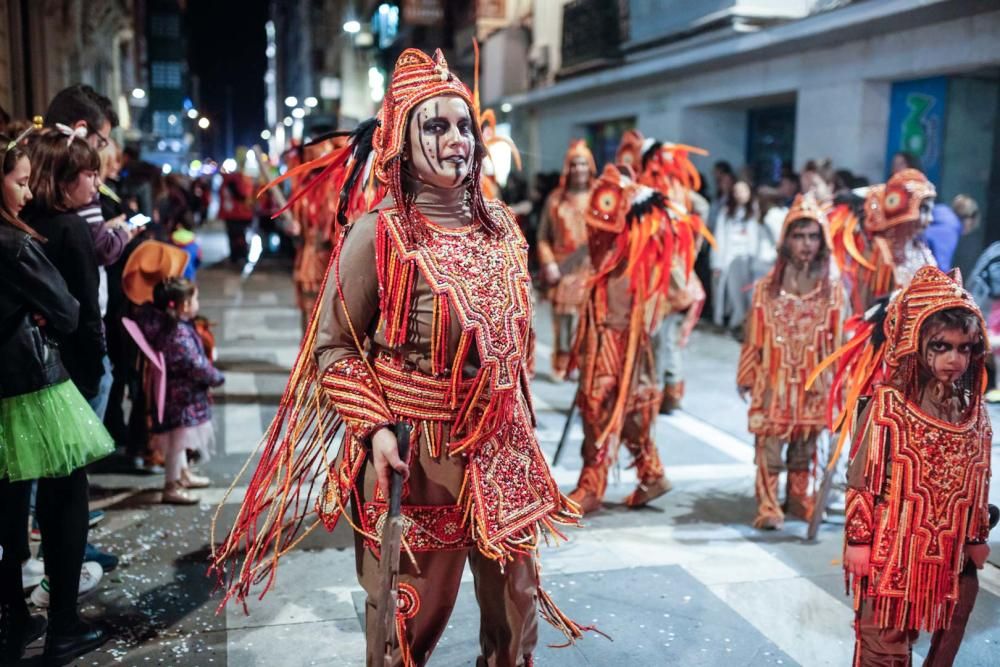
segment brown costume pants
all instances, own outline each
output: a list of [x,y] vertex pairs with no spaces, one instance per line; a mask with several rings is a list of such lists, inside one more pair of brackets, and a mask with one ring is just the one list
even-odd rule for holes
[[[854,663],[856,667],[908,667],[912,664],[911,649],[918,636],[918,631],[904,631],[880,628],[874,622],[873,606],[865,601],[858,616],[858,636],[856,644]],[[924,662],[924,667],[947,667],[953,664],[961,643],[979,588],[977,570],[972,562],[967,562],[959,578],[959,598],[949,627],[935,632],[932,637],[930,650]]]
[[[625,415],[621,437],[621,443],[632,455],[640,483],[651,482],[664,477],[664,469],[652,435],[652,427],[662,395],[657,391],[652,391],[646,400]],[[594,493],[599,499],[603,498],[606,488],[608,471],[612,462],[612,456],[600,457],[601,451],[596,445],[597,441],[607,424],[607,419],[584,414],[583,419],[584,440],[582,446],[582,456],[584,465],[578,485]],[[610,404],[601,416],[606,417],[610,412]]]
[[[399,580],[401,588],[410,587],[416,598],[405,621],[405,638],[413,664],[420,666],[425,665],[446,627],[456,600],[465,563],[468,558],[480,610],[480,637],[481,653],[476,664],[481,667],[527,667],[537,641],[537,597],[538,577],[534,558],[521,556],[501,569],[498,563],[481,555],[474,546],[455,549],[413,552],[413,556],[419,569],[419,575],[406,551],[401,554]],[[423,438],[414,437],[410,460],[410,478],[406,485],[408,493],[404,498],[404,514],[407,506],[455,505],[464,474],[462,457],[449,457],[446,453],[446,443],[442,443],[440,456],[432,456]],[[376,617],[374,603],[379,589],[379,562],[362,537],[356,534],[356,562],[358,577],[368,596],[366,607],[366,637],[372,642]],[[362,502],[375,496],[376,474],[369,461],[357,486],[363,490]],[[403,657],[397,648],[393,662],[394,667],[404,665]],[[368,646],[368,664],[372,665],[372,645]],[[352,507],[355,519],[359,520],[357,509]]]
[[816,452],[817,436],[788,441],[784,461],[782,455],[786,442],[780,438],[769,436],[757,436],[755,446],[755,460],[757,467],[755,490],[758,506],[757,517],[754,522],[755,527],[763,527],[768,521],[780,523],[785,518],[778,495],[778,475],[787,467],[788,473],[788,509],[790,513],[801,518],[807,518],[812,509],[812,504],[809,492],[809,472]]

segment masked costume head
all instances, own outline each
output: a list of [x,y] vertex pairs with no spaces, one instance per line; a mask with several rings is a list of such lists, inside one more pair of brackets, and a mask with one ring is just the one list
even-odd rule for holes
[[877,234],[908,223],[914,223],[919,220],[921,206],[925,200],[936,196],[936,191],[933,185],[922,172],[915,169],[906,169],[893,175],[885,184],[873,186],[867,195],[865,201],[865,212],[864,229],[870,234]]
[[[404,188],[404,162],[412,162],[414,167],[405,170],[407,176],[420,178],[419,170],[442,168],[453,176],[457,173],[456,165],[441,165],[441,143],[430,139],[427,144],[413,141],[412,117],[423,104],[434,98],[441,98],[439,104],[455,104],[448,99],[460,99],[468,111],[472,145],[469,151],[470,164],[463,165],[466,173],[457,184],[468,188],[474,218],[489,227],[493,227],[480,186],[482,166],[486,153],[471,91],[450,70],[440,50],[435,51],[433,59],[417,49],[407,49],[398,58],[372,138],[375,178],[386,187],[407,218],[412,217],[411,204]],[[420,160],[416,160],[416,153],[420,153]]]
[[[794,230],[798,230],[805,222],[814,222],[818,228],[820,236],[820,242],[818,251],[812,261],[814,267],[822,267],[828,270],[831,244],[829,237],[827,218],[824,210],[816,199],[810,195],[801,195],[797,195],[784,220],[778,245],[779,255],[776,265],[782,268],[788,263],[795,261],[790,244],[790,236]],[[777,270],[773,274],[780,277],[781,271]]]
[[[376,117],[363,122],[351,133],[336,133],[348,137],[348,146],[330,152],[318,159],[299,166],[272,182],[270,187],[298,175],[301,171],[323,169],[322,173],[289,199],[289,206],[320,182],[329,182],[332,190],[340,192],[337,208],[337,219],[342,224],[348,224],[379,202],[386,193],[390,193],[408,221],[413,217],[412,202],[404,185],[407,177],[419,179],[424,164],[447,171],[452,177],[450,182],[468,189],[474,218],[492,230],[495,226],[490,218],[480,187],[482,164],[486,153],[471,91],[450,70],[440,50],[432,57],[416,49],[407,49],[398,58],[382,106]],[[440,165],[440,148],[435,141],[426,157],[419,142],[412,144],[411,119],[419,107],[433,98],[440,98],[440,105],[454,104],[449,100],[458,100],[468,111],[472,146],[463,165],[464,173],[455,181],[454,164]],[[420,153],[419,163],[404,169],[404,163],[413,161],[414,153]]]
[[618,149],[615,156],[615,164],[629,167],[637,175],[641,170],[641,166],[643,147],[645,140],[643,135],[640,131],[633,129],[624,131]]
[[571,187],[572,181],[572,172],[575,164],[580,164],[582,161],[586,163],[589,176],[589,182],[592,183],[597,174],[597,169],[592,153],[583,139],[572,140],[564,158],[563,168],[560,177],[559,186],[564,189]]
[[986,324],[979,309],[971,295],[964,289],[960,273],[956,270],[947,274],[934,267],[927,266],[918,270],[912,282],[888,303],[882,329],[885,341],[884,357],[889,382],[909,396],[931,375],[927,360],[927,338],[934,333],[927,325],[938,314],[947,311],[964,311],[956,314],[967,314],[966,320],[972,319],[976,325],[978,341],[975,345],[968,368],[958,384],[966,390],[977,391],[985,380],[985,352],[988,344],[985,338]]

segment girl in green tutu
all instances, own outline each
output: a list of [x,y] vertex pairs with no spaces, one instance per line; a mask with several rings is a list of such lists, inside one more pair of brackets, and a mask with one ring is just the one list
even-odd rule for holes
[[[47,659],[60,664],[103,643],[104,632],[81,621],[77,613],[77,594],[88,526],[88,490],[85,466],[113,451],[113,442],[96,415],[71,380],[61,358],[59,342],[72,336],[78,327],[81,306],[43,250],[49,241],[19,219],[20,212],[32,198],[31,185],[44,180],[58,198],[53,216],[69,220],[67,193],[84,190],[94,151],[82,137],[51,130],[39,135],[48,159],[46,172],[31,174],[32,165],[20,141],[0,136],[2,191],[0,202],[0,356],[5,362],[0,378],[0,613],[0,664],[19,659],[26,645],[45,632],[45,619],[28,615],[21,583],[21,563],[29,557],[27,525],[31,481],[38,479],[36,513],[48,554],[44,564],[50,581],[51,599],[46,648]],[[91,243],[83,220],[76,215]]]

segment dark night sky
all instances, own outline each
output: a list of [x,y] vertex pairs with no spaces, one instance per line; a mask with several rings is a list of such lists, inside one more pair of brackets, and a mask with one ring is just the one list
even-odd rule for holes
[[211,120],[206,148],[210,156],[220,160],[229,156],[225,154],[227,135],[227,90],[231,92],[234,145],[249,145],[259,141],[259,133],[265,126],[264,108],[266,91],[263,79],[266,67],[264,26],[267,20],[267,0],[195,0],[188,3],[187,18],[191,74],[200,77],[200,85],[195,94],[199,110]]

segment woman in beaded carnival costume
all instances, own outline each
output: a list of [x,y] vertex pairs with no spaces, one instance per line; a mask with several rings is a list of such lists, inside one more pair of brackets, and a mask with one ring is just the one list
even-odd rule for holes
[[577,487],[570,495],[585,513],[599,510],[607,485],[608,470],[616,459],[620,442],[631,451],[639,480],[638,488],[624,500],[628,507],[640,507],[671,490],[650,430],[662,399],[651,339],[663,313],[662,304],[672,288],[671,270],[677,255],[688,276],[693,265],[697,220],[658,191],[634,181],[610,164],[593,187],[587,212],[588,244],[594,275],[578,329],[570,369],[580,369],[580,387],[577,398],[584,427],[583,466]]
[[587,227],[585,215],[590,196],[590,187],[596,175],[596,166],[592,154],[584,140],[576,139],[571,142],[565,157],[559,184],[546,200],[538,232],[537,253],[545,280],[549,287],[548,298],[552,305],[552,317],[554,332],[552,375],[559,382],[565,378],[580,311],[586,297],[591,268],[587,246]]
[[[817,439],[827,422],[826,395],[832,372],[828,370],[807,391],[806,384],[810,371],[840,346],[845,296],[838,278],[831,274],[825,215],[816,200],[798,195],[786,216],[779,242],[779,257],[771,271],[755,285],[748,321],[747,336],[743,344],[737,374],[737,385],[742,396],[750,398],[749,430],[756,435],[756,487],[757,513],[753,526],[762,529],[781,529],[785,517],[778,495],[779,474],[788,464],[786,512],[808,522],[814,507],[810,488],[811,470],[816,454]],[[787,444],[784,462],[781,453]]]
[[926,265],[936,266],[933,255],[923,239],[923,233],[931,221],[936,190],[924,174],[915,169],[905,169],[895,174],[884,184],[872,186],[865,197],[863,223],[859,227],[859,220],[847,204],[838,205],[830,214],[830,232],[833,257],[841,272],[850,296],[850,304],[854,314],[861,315],[878,300],[907,285],[919,268]]
[[862,400],[849,402],[843,423],[857,424],[849,465],[844,565],[854,596],[857,638],[854,665],[911,665],[911,647],[921,629],[934,633],[925,665],[952,665],[978,591],[976,568],[981,569],[990,551],[986,541],[989,529],[988,488],[990,473],[991,426],[982,397],[985,381],[984,357],[988,352],[983,318],[956,271],[946,275],[933,266],[918,269],[909,286],[871,316],[862,335],[864,347],[846,351],[859,356],[852,382]]
[[[233,529],[214,554],[215,566],[226,575],[227,596],[244,600],[255,584],[273,585],[278,559],[319,523],[331,530],[342,517],[356,529],[357,576],[369,595],[367,631],[371,659],[375,617],[372,600],[378,589],[378,552],[391,470],[407,474],[403,495],[404,531],[396,625],[399,640],[394,665],[425,665],[449,620],[466,560],[472,569],[481,613],[481,665],[530,665],[537,638],[537,611],[574,641],[584,630],[562,615],[540,586],[536,551],[542,535],[579,521],[575,506],[559,493],[534,435],[534,419],[524,368],[531,314],[526,244],[506,206],[483,198],[480,180],[484,153],[469,90],[452,74],[439,50],[433,58],[410,48],[399,57],[379,117],[363,124],[350,138],[348,146],[302,168],[324,167],[323,176],[343,185],[337,205],[338,221],[352,220],[335,255],[277,417],[262,445],[262,456]],[[391,426],[402,420],[413,426],[409,459],[401,461]],[[342,421],[346,432],[334,461],[326,460],[326,448]],[[235,563],[241,550],[247,551],[242,566]]]

